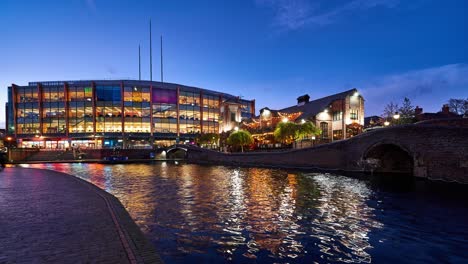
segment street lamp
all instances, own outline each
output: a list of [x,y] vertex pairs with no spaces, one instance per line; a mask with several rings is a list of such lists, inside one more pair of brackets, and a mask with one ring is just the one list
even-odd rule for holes
[[390,122],[389,121],[385,121],[384,124],[384,126],[389,126],[390,124]]
[[396,111],[393,117],[394,119],[398,120],[400,117],[399,113],[397,112]]
[[302,124],[306,123],[306,122],[303,118],[301,121]]
[[240,130],[238,129],[240,128],[236,126],[234,129],[236,131]]
[[283,123],[287,123],[288,122],[288,118],[286,117],[285,116],[282,120]]

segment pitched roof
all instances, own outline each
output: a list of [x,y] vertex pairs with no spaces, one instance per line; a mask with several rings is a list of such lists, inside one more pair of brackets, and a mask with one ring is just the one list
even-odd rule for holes
[[439,112],[435,113],[422,113],[418,115],[416,115],[416,118],[419,120],[425,120],[438,119],[457,118],[461,118],[464,116],[451,112],[446,113],[442,112]]
[[280,117],[281,115],[280,116],[280,111],[278,110],[271,109],[267,107],[263,107],[265,108],[260,109],[260,115],[257,117],[260,117],[264,110],[268,110],[270,113],[271,117]]
[[297,105],[289,107],[279,110],[280,112],[289,113],[302,112],[302,115],[297,118],[302,118],[307,119],[305,118],[313,117],[324,110],[326,108],[334,101],[343,99],[347,96],[358,91],[354,87],[353,89],[321,98],[311,101],[303,105],[297,106]]

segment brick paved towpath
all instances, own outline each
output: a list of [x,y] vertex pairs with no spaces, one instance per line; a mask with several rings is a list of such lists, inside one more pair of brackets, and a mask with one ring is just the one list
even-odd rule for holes
[[160,259],[153,248],[146,239],[120,203],[115,197],[87,182],[67,174],[46,170],[22,168],[6,168],[0,175],[0,263],[161,263]]

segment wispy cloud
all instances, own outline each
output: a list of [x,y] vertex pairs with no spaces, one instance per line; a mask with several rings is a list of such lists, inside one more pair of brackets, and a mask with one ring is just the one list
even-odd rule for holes
[[312,8],[309,2],[305,0],[255,0],[258,6],[266,7],[272,9],[275,14],[274,23],[277,26],[282,27],[293,30],[299,28],[303,26],[310,15]]
[[450,64],[437,67],[415,70],[403,73],[385,76],[368,81],[356,87],[363,87],[361,89],[366,99],[367,105],[370,111],[378,113],[385,103],[392,101],[396,101],[400,102],[405,97],[410,98],[414,103],[432,110],[436,110],[451,97],[468,97],[468,64]]
[[317,25],[321,26],[336,23],[349,14],[378,7],[392,8],[398,5],[399,0],[353,0],[343,4],[327,9],[322,9],[318,3],[305,0],[256,0],[257,6],[265,7],[272,9],[275,14],[274,25],[283,30],[296,30],[309,25]]

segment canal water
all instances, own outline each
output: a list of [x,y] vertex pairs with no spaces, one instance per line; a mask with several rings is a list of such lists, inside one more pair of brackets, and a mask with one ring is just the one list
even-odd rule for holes
[[24,165],[39,168],[45,168],[73,174],[90,182],[118,197],[142,230],[155,246],[166,263],[413,263],[468,263],[468,187],[459,185],[436,183],[412,179],[381,178],[377,177],[365,180],[330,174],[256,168],[241,168],[218,166],[206,166],[162,162],[153,164],[106,165],[100,164],[58,164]]

